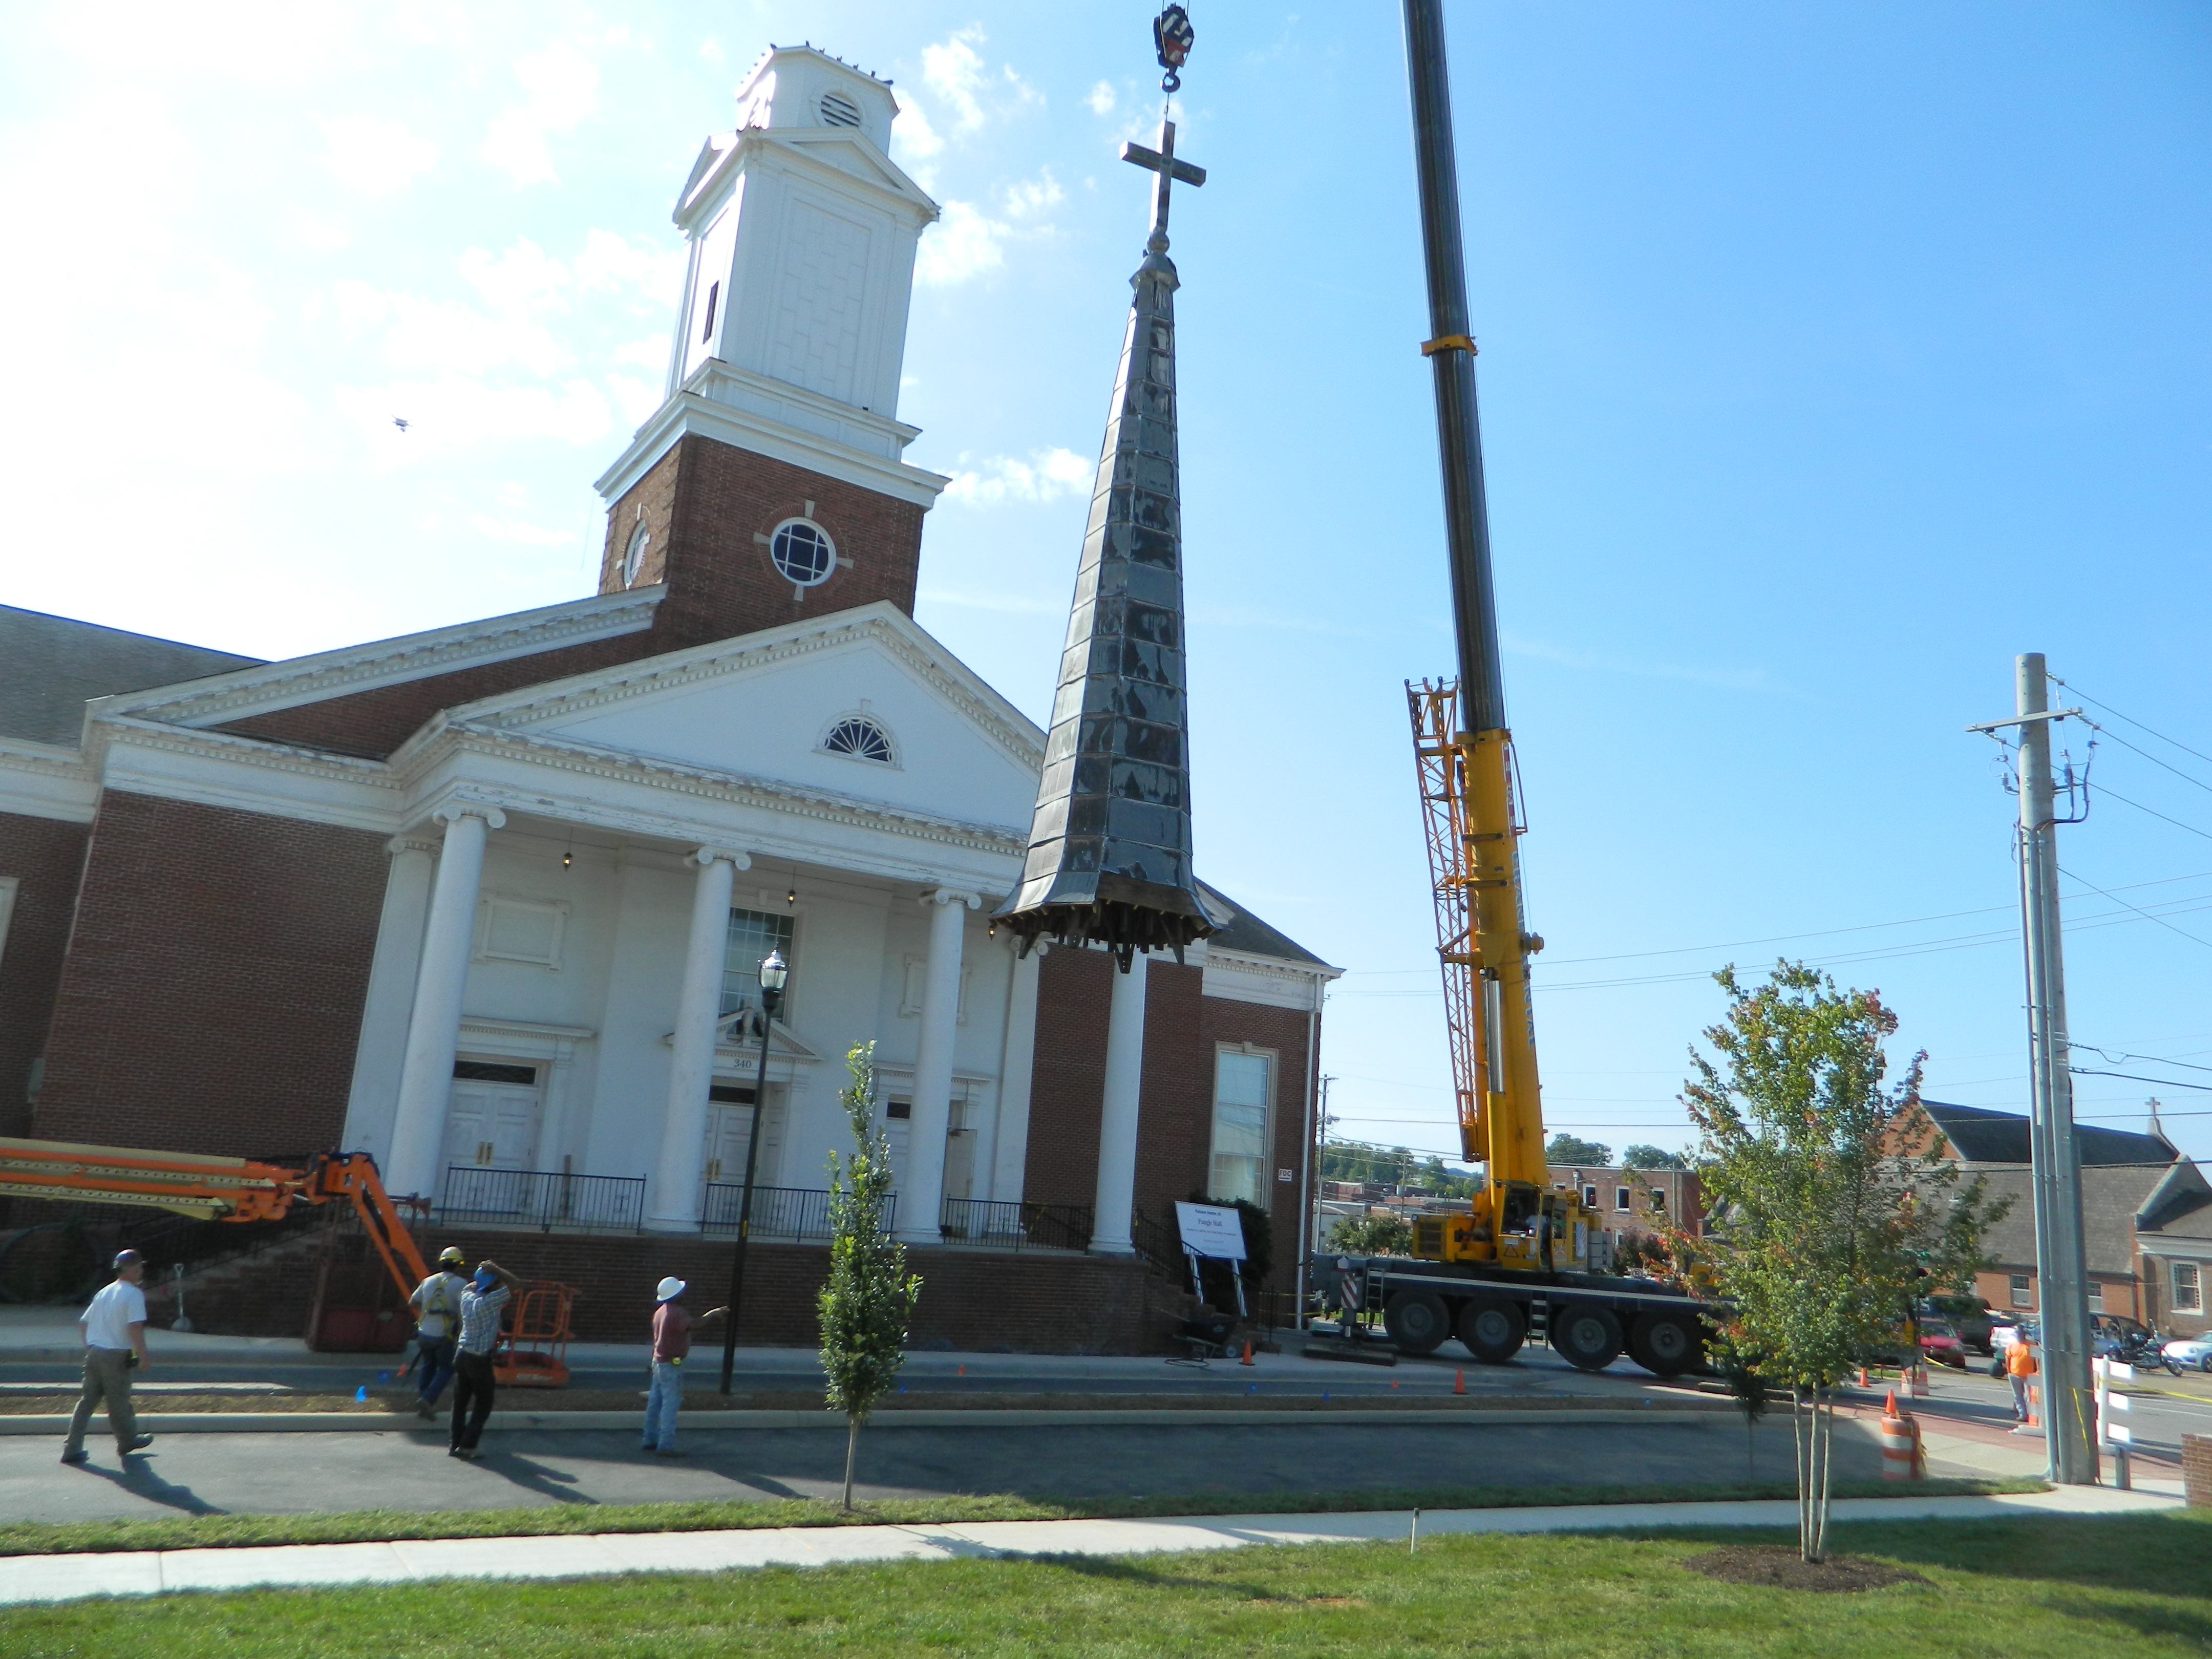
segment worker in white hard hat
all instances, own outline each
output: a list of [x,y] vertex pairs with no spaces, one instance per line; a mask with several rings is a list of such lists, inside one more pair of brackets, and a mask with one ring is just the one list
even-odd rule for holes
[[642,1451],[663,1456],[680,1455],[675,1443],[677,1419],[683,1393],[683,1368],[689,1353],[693,1328],[728,1313],[726,1308],[717,1308],[696,1317],[678,1301],[687,1287],[686,1280],[670,1275],[662,1279],[656,1288],[656,1304],[652,1316],[651,1381],[644,1420]]
[[144,1261],[138,1251],[125,1248],[113,1259],[114,1279],[94,1296],[79,1322],[84,1348],[82,1390],[70,1423],[61,1462],[77,1466],[89,1461],[84,1443],[94,1409],[103,1405],[121,1458],[152,1444],[152,1436],[138,1432],[131,1398],[131,1371],[149,1365],[144,1335],[149,1310],[141,1286],[144,1273]]

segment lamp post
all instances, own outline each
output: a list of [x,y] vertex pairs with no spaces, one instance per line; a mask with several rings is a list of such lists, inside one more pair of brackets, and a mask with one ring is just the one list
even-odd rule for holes
[[732,1391],[757,1161],[765,1106],[765,1091],[770,1030],[786,986],[788,969],[779,951],[773,950],[758,965],[761,1008],[754,1023],[760,1052],[728,1299],[720,1391],[726,1396]]

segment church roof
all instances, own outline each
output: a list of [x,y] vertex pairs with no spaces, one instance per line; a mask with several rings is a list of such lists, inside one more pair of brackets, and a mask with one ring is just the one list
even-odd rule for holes
[[1201,882],[1200,885],[1207,900],[1209,911],[1218,917],[1227,916],[1207,939],[1208,947],[1263,957],[1335,970],[1328,963],[1248,910],[1229,900],[1209,884]]
[[262,665],[259,659],[27,610],[0,605],[0,660],[9,670],[0,676],[0,735],[74,748],[81,738],[87,702],[101,696],[166,686]]
[[[2022,1115],[1923,1100],[1923,1106],[1964,1164],[2028,1165],[2030,1159],[2029,1120]],[[2162,1169],[2179,1157],[2177,1149],[2162,1137],[2077,1123],[2075,1135],[2082,1167],[2153,1166]]]

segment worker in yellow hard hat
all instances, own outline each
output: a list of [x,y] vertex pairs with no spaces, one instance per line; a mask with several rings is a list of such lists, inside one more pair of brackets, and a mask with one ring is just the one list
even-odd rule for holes
[[439,1399],[453,1375],[461,1292],[466,1286],[465,1260],[459,1248],[448,1246],[440,1254],[438,1268],[422,1280],[410,1297],[417,1321],[418,1416],[434,1420]]

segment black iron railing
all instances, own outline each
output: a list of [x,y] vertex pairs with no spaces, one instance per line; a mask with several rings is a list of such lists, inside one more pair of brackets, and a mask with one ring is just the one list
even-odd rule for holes
[[445,1223],[536,1227],[544,1231],[637,1232],[642,1230],[647,1178],[448,1166],[438,1216]]
[[[750,1231],[751,1238],[800,1242],[827,1242],[830,1239],[830,1194],[826,1189],[796,1189],[756,1185],[753,1189]],[[737,1232],[743,1196],[743,1183],[710,1182],[706,1185],[702,1224],[705,1232],[733,1235]],[[883,1214],[885,1231],[895,1226],[896,1194],[886,1197]]]
[[1088,1248],[1093,1233],[1093,1212],[1090,1206],[1027,1202],[948,1199],[944,1202],[939,1223],[945,1242],[1016,1250],[1041,1248],[1081,1251]]

